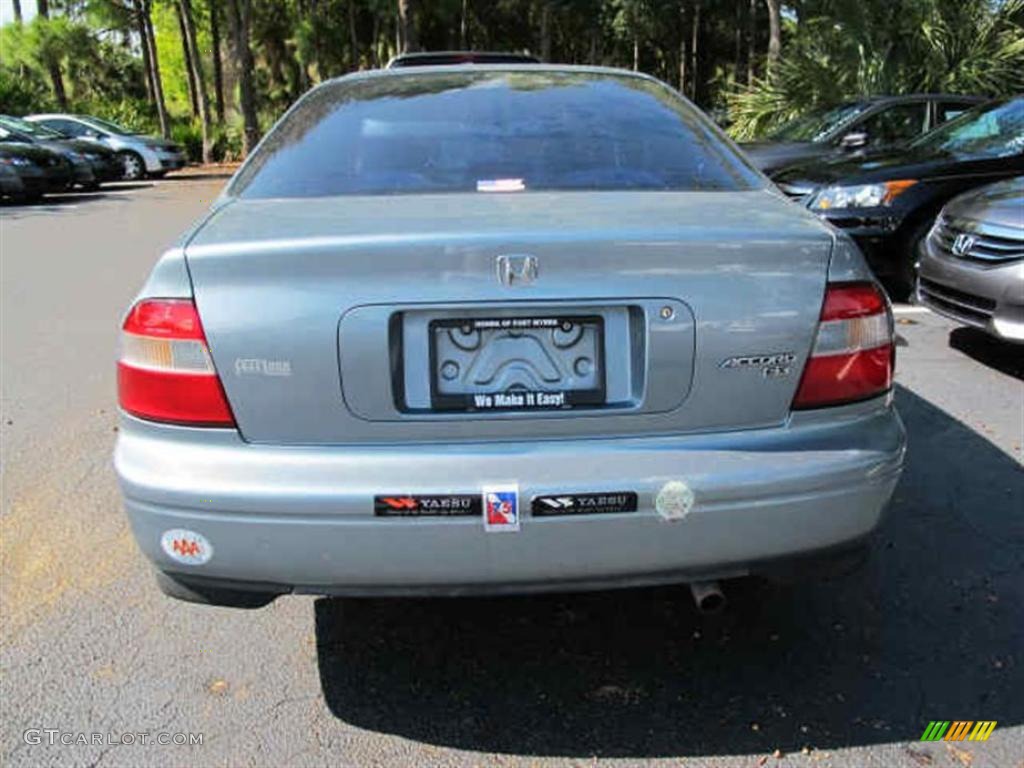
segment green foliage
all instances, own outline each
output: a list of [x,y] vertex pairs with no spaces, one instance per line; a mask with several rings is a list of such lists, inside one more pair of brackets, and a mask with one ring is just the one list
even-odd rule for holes
[[147,134],[159,133],[159,126],[148,103],[143,99],[136,99],[126,98],[116,102],[108,99],[99,99],[81,104],[78,111],[105,119],[134,131]]
[[[808,109],[866,94],[941,91],[997,95],[1024,90],[1024,0],[788,0],[784,2],[782,59],[769,77],[764,72],[769,30],[764,2],[743,0],[419,0],[414,21],[420,44],[428,50],[470,49],[549,52],[552,61],[638,68],[676,85],[684,62],[689,92],[741,138],[753,137]],[[53,69],[61,74],[71,109],[96,114],[145,132],[157,131],[156,106],[148,99],[136,20],[129,0],[52,0],[50,18],[0,28],[0,110],[22,113],[56,108]],[[252,0],[251,46],[255,61],[253,76],[260,123],[266,128],[311,85],[353,70],[383,66],[397,51],[397,0]],[[176,0],[150,0],[162,83],[174,137],[198,159],[202,132],[193,117]],[[190,0],[210,104],[215,104],[211,20],[219,19],[227,114],[212,132],[214,158],[241,156],[242,133],[230,35],[223,0]]]
[[996,6],[986,0],[932,0],[875,0],[859,3],[821,3],[830,14],[810,17],[788,25],[782,61],[772,76],[756,79],[752,86],[737,85],[726,95],[732,122],[730,132],[738,139],[753,138],[811,108],[839,103],[851,98],[878,93],[946,92],[999,96],[1024,91],[1024,31],[1018,23],[1024,13],[1024,0],[1010,0]]
[[28,73],[19,72],[17,67],[0,63],[0,114],[8,114],[20,116],[39,111],[47,111],[54,107],[50,90],[44,82]]
[[171,127],[171,139],[177,144],[182,146],[190,160],[197,161],[202,158],[202,137],[201,126],[198,121],[178,121]]

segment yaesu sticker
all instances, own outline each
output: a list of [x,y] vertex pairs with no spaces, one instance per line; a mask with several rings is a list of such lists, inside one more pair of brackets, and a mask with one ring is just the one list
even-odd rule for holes
[[532,499],[531,512],[534,517],[544,517],[577,515],[625,513],[637,511],[637,493],[629,491],[615,492],[546,495],[536,496]]
[[477,494],[435,494],[431,495],[415,494],[391,494],[374,496],[374,514],[379,517],[470,516],[477,516],[481,514],[482,504],[481,496]]
[[208,562],[213,556],[213,546],[206,537],[199,533],[185,529],[172,529],[164,532],[161,538],[161,546],[163,550],[172,560],[185,565],[202,565]]
[[484,508],[484,522],[485,530],[493,532],[509,531],[513,532],[519,530],[520,526],[517,485],[504,485],[500,486],[485,487],[482,492],[482,496]]

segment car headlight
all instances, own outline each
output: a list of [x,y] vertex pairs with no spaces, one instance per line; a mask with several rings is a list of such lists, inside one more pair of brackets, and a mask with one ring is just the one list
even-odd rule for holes
[[34,164],[29,158],[20,156],[0,156],[0,164],[12,166],[29,166]]
[[808,204],[809,209],[823,211],[837,209],[853,209],[870,208],[890,205],[898,196],[915,184],[918,180],[904,179],[872,184],[845,186],[835,185],[822,188],[813,194]]

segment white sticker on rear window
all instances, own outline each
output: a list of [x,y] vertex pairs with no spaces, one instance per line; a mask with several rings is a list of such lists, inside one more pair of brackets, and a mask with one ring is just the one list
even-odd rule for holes
[[525,190],[525,183],[523,179],[519,178],[511,178],[507,179],[477,180],[477,191],[482,192],[512,192]]

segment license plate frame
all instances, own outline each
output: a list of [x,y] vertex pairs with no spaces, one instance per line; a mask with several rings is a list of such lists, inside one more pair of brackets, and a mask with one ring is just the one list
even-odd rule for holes
[[[431,408],[435,411],[475,413],[486,412],[524,412],[570,410],[580,407],[601,407],[606,405],[605,330],[604,318],[600,314],[560,312],[550,314],[437,318],[428,322]],[[449,329],[470,327],[493,338],[495,334],[517,331],[535,336],[546,332],[564,328],[565,323],[581,326],[584,335],[591,326],[593,334],[593,372],[589,375],[594,384],[586,388],[566,388],[518,389],[502,392],[481,392],[451,393],[442,391],[438,343],[440,333]],[[549,345],[544,344],[545,350],[551,351]],[[481,341],[481,348],[489,342]]]

